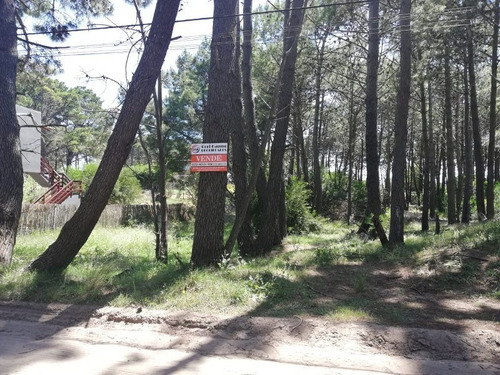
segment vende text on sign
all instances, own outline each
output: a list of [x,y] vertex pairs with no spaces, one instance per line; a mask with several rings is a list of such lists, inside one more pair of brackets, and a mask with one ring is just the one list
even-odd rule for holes
[[204,143],[202,144],[193,144],[191,147],[191,172],[227,172],[227,143]]

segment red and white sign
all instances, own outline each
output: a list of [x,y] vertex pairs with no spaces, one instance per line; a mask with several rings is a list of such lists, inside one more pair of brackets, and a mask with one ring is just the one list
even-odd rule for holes
[[191,147],[191,172],[227,172],[227,143],[205,143],[201,144],[193,144]]

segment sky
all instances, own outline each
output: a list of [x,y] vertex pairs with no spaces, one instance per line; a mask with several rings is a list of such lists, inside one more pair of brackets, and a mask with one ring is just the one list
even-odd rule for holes
[[[128,81],[140,57],[140,53],[136,52],[129,53],[132,43],[129,39],[132,34],[118,29],[72,32],[66,42],[57,45],[67,47],[60,50],[58,58],[62,64],[63,73],[54,77],[64,82],[69,87],[82,86],[92,89],[104,102],[104,107],[114,107],[119,104],[116,98],[118,91],[118,86],[113,80],[123,84]],[[176,59],[184,49],[194,53],[206,37],[210,37],[212,25],[212,20],[176,23],[173,33],[174,38],[181,37],[171,43],[168,51],[163,69],[174,67]],[[134,7],[121,0],[113,0],[114,6],[114,13],[109,17],[92,20],[95,26],[136,24],[136,16]],[[185,0],[177,18],[178,20],[187,19],[209,17],[213,15],[213,0]],[[141,12],[144,24],[152,21],[155,2]],[[35,41],[45,44],[49,44],[47,36],[37,36]],[[265,0],[254,0],[254,7],[267,1]],[[139,35],[133,35],[134,41],[138,41]],[[109,81],[97,77],[109,77]]]

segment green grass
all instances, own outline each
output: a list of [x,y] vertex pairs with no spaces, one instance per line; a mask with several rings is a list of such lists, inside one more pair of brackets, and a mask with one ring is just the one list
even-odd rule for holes
[[[498,300],[500,293],[500,261],[492,262],[481,272],[480,264],[456,255],[474,248],[485,256],[500,256],[500,222],[490,222],[476,225],[447,227],[441,236],[410,231],[406,238],[406,245],[391,249],[383,248],[378,241],[365,241],[355,234],[357,228],[337,223],[324,225],[320,234],[287,237],[285,251],[265,257],[247,260],[235,257],[218,269],[193,270],[188,266],[192,242],[193,224],[170,224],[169,261],[167,265],[157,263],[154,258],[154,237],[150,230],[143,228],[96,229],[70,266],[62,273],[26,273],[23,269],[57,237],[56,232],[38,233],[20,237],[17,242],[13,264],[9,267],[0,267],[0,299],[33,301],[45,303],[54,302],[119,306],[144,306],[174,311],[189,310],[211,313],[266,315],[270,316],[315,315],[335,320],[358,320],[388,322],[402,324],[410,320],[411,310],[403,305],[374,300],[370,292],[374,278],[373,269],[381,268],[411,267],[417,279],[419,271],[437,267],[441,273],[434,272],[429,280],[440,285],[444,290],[470,287],[481,274],[487,276],[488,289],[480,293]],[[335,284],[342,285],[345,295],[337,299]]]

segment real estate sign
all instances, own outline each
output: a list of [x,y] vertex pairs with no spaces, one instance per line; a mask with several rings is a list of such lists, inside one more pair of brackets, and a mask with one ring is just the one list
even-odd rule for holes
[[200,144],[193,144],[191,147],[191,172],[227,172],[227,143],[204,143]]

